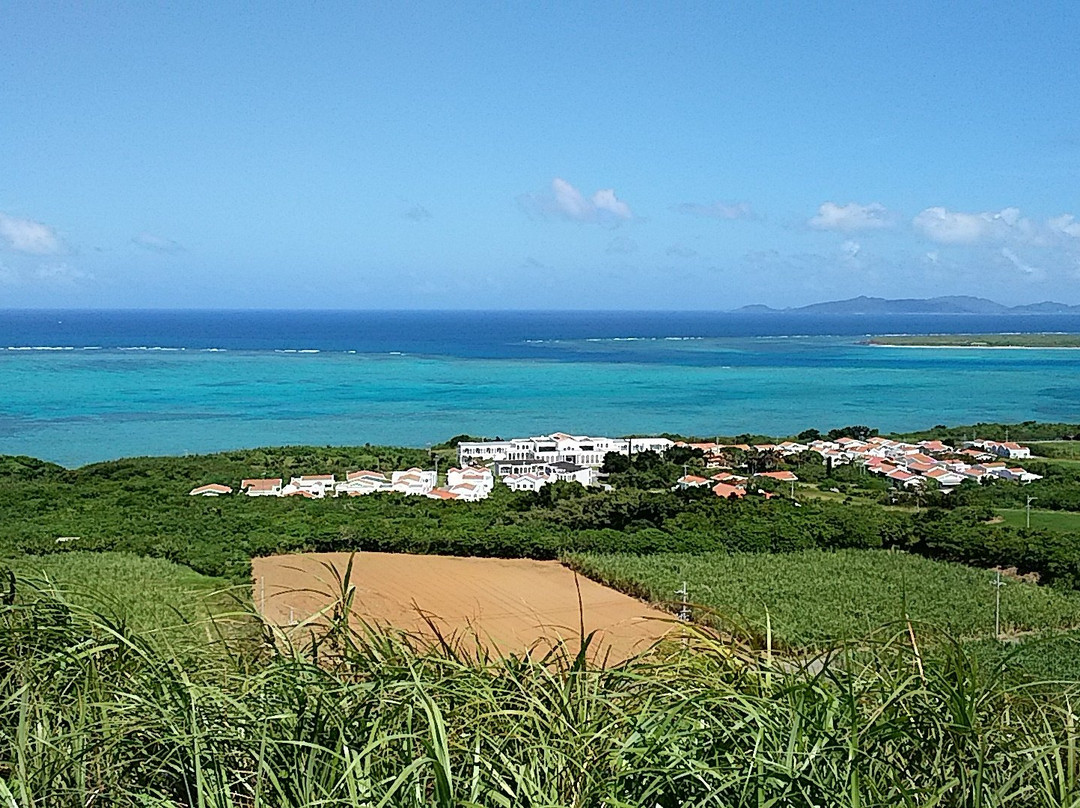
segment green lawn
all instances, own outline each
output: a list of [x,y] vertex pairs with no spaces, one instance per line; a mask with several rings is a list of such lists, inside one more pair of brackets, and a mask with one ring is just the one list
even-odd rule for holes
[[1072,441],[1062,440],[1058,441],[1035,442],[1027,444],[1033,453],[1045,458],[1050,458],[1080,460],[1080,441]]
[[[767,613],[776,639],[791,646],[818,646],[863,635],[908,614],[913,621],[928,624],[961,639],[992,637],[994,625],[994,577],[990,571],[881,550],[848,550],[833,552],[815,550],[780,554],[728,554],[724,553],[635,555],[625,554],[578,554],[567,560],[588,576],[638,596],[671,607],[677,589],[686,581],[691,602],[702,606],[694,614],[728,628],[744,628],[758,637],[765,632]],[[1080,594],[1011,581],[1002,589],[1002,630],[1008,633],[1080,627]]]
[[[1080,531],[1080,512],[1042,510],[1031,508],[1031,528],[1036,529],[1044,529],[1062,531]],[[1016,508],[1014,509],[996,509],[995,513],[1003,519],[999,524],[1023,528],[1026,524],[1026,513],[1024,508]]]

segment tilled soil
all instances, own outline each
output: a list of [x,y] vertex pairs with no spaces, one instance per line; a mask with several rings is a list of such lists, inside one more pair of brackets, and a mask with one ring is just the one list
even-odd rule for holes
[[[497,655],[530,652],[535,659],[555,644],[564,640],[573,653],[579,648],[581,633],[596,632],[588,656],[614,663],[644,651],[667,634],[678,629],[670,615],[574,573],[557,562],[359,552],[354,554],[350,582],[355,588],[352,613],[372,625],[389,627],[421,638],[434,639],[432,623],[443,637],[454,640],[473,652],[479,644]],[[257,558],[253,560],[254,601],[269,621],[284,628],[307,620],[341,596],[339,577],[344,575],[350,559],[349,553],[309,553]]]

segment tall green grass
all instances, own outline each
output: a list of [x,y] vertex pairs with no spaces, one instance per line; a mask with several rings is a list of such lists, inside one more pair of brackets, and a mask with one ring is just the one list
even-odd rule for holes
[[[572,567],[597,580],[658,603],[672,604],[682,583],[687,582],[696,619],[713,622],[728,629],[763,637],[768,623],[774,637],[784,645],[826,647],[840,641],[861,637],[883,625],[909,620],[925,623],[961,639],[993,637],[995,622],[994,573],[948,562],[936,561],[904,553],[876,550],[807,551],[782,554],[729,553],[719,552],[692,554],[667,553],[644,556],[629,554],[576,554],[567,558]],[[1008,580],[1001,593],[1002,632],[1010,634],[1080,626],[1080,594]]]
[[1052,699],[1005,687],[996,672],[951,644],[928,660],[906,630],[848,652],[842,648],[801,667],[701,632],[662,653],[615,668],[597,668],[558,649],[542,661],[476,659],[449,646],[427,651],[338,617],[296,646],[267,626],[263,644],[199,662],[197,639],[178,656],[97,608],[78,605],[57,592],[20,581],[0,608],[0,795],[0,805],[39,808],[110,806],[289,808],[304,806],[833,806],[1078,806],[1074,690],[1059,689]]
[[179,641],[212,642],[224,631],[234,636],[251,632],[254,625],[246,605],[250,597],[249,588],[231,584],[223,579],[200,574],[188,567],[163,559],[140,556],[132,553],[76,551],[39,556],[25,555],[0,561],[0,570],[8,569],[44,594],[56,595],[75,606],[91,609],[123,625],[143,638],[164,642]]

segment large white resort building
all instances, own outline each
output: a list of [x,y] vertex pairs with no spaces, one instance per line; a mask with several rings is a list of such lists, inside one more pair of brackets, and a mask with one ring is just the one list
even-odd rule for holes
[[648,451],[662,452],[674,445],[672,440],[657,437],[627,438],[594,437],[557,432],[549,435],[491,441],[461,442],[458,446],[458,460],[462,465],[478,461],[528,461],[544,463],[565,462],[599,469],[607,453],[633,454]]

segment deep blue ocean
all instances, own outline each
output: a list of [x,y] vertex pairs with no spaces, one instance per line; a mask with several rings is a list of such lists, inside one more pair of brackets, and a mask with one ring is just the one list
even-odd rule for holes
[[421,446],[461,433],[508,436],[557,430],[614,434],[670,431],[704,436],[748,432],[780,434],[863,422],[885,431],[981,421],[1050,420],[1080,422],[1080,350],[1003,350],[888,348],[860,344],[871,333],[1080,332],[1080,315],[983,315],[865,316],[686,312],[0,311],[0,453],[32,455],[72,465],[122,456],[210,451],[259,445],[388,443]]

